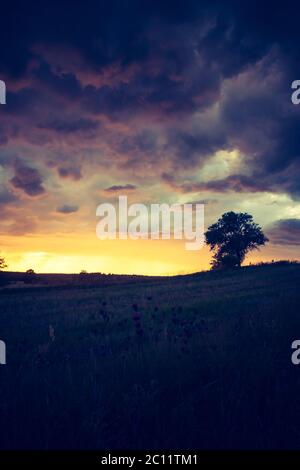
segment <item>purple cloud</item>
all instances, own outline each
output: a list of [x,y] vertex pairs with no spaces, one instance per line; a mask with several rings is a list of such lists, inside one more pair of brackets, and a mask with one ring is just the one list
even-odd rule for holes
[[13,187],[17,189],[20,189],[29,196],[33,197],[38,196],[46,192],[42,184],[43,182],[42,177],[37,169],[28,166],[20,161],[16,161],[14,166],[15,174],[13,178],[10,181]]
[[69,214],[77,212],[79,209],[80,208],[76,205],[70,205],[67,204],[57,207],[56,211],[59,213],[64,214]]
[[104,191],[107,192],[111,192],[128,191],[132,191],[138,188],[136,186],[132,184],[126,184],[124,185],[114,185],[105,189]]

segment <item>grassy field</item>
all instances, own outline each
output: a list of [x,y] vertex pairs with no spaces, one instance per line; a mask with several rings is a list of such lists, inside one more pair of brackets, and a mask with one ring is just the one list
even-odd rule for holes
[[97,286],[57,286],[4,289],[0,290],[0,338],[7,344],[7,365],[0,366],[0,448],[71,449],[151,449],[300,448],[300,368],[291,364],[291,342],[300,337],[300,265],[249,267],[230,272],[214,272],[171,278],[125,278],[119,282],[107,281]]

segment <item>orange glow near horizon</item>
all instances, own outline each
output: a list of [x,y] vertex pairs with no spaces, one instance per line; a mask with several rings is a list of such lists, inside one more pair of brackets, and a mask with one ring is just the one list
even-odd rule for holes
[[[209,269],[211,254],[206,246],[198,251],[187,251],[184,246],[184,241],[172,240],[111,240],[101,241],[92,236],[78,235],[73,238],[69,236],[45,236],[34,235],[25,237],[12,237],[0,239],[2,250],[1,255],[5,257],[9,271],[25,271],[31,268],[38,273],[77,273],[84,269],[89,272],[97,272],[119,274],[161,275],[163,276],[192,273]],[[280,248],[270,245],[248,255],[245,263],[283,259],[294,259],[292,248]]]
[[97,272],[121,274],[169,275],[189,273],[209,268],[209,253],[207,248],[197,251],[187,251],[184,247],[184,241],[172,240],[108,240],[102,241],[94,237],[82,236],[73,238],[66,236],[57,237],[53,236],[45,238],[39,236],[17,237],[9,237],[9,243],[1,242],[1,246],[5,247],[2,253],[7,261],[9,271],[25,271],[30,268],[41,273],[74,273],[79,272],[83,269],[89,272]]

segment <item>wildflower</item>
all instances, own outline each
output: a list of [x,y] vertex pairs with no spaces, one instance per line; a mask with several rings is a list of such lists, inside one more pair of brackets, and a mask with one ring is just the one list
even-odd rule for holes
[[143,336],[144,334],[144,332],[142,328],[140,327],[136,329],[136,332],[138,336]]
[[55,339],[55,331],[52,325],[49,325],[49,336],[52,341],[56,340]]
[[142,316],[138,313],[134,313],[132,316],[132,319],[136,322],[140,321],[141,317]]

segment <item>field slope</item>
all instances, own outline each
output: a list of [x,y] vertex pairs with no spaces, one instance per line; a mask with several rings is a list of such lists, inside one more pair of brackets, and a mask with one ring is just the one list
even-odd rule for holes
[[300,368],[291,363],[291,342],[300,337],[300,265],[249,267],[226,273],[207,273],[169,278],[136,278],[92,286],[57,286],[2,289],[0,293],[0,337],[7,345],[7,365],[0,366],[0,402],[1,448],[33,448],[40,449],[69,448],[126,449],[293,448],[300,448]]

